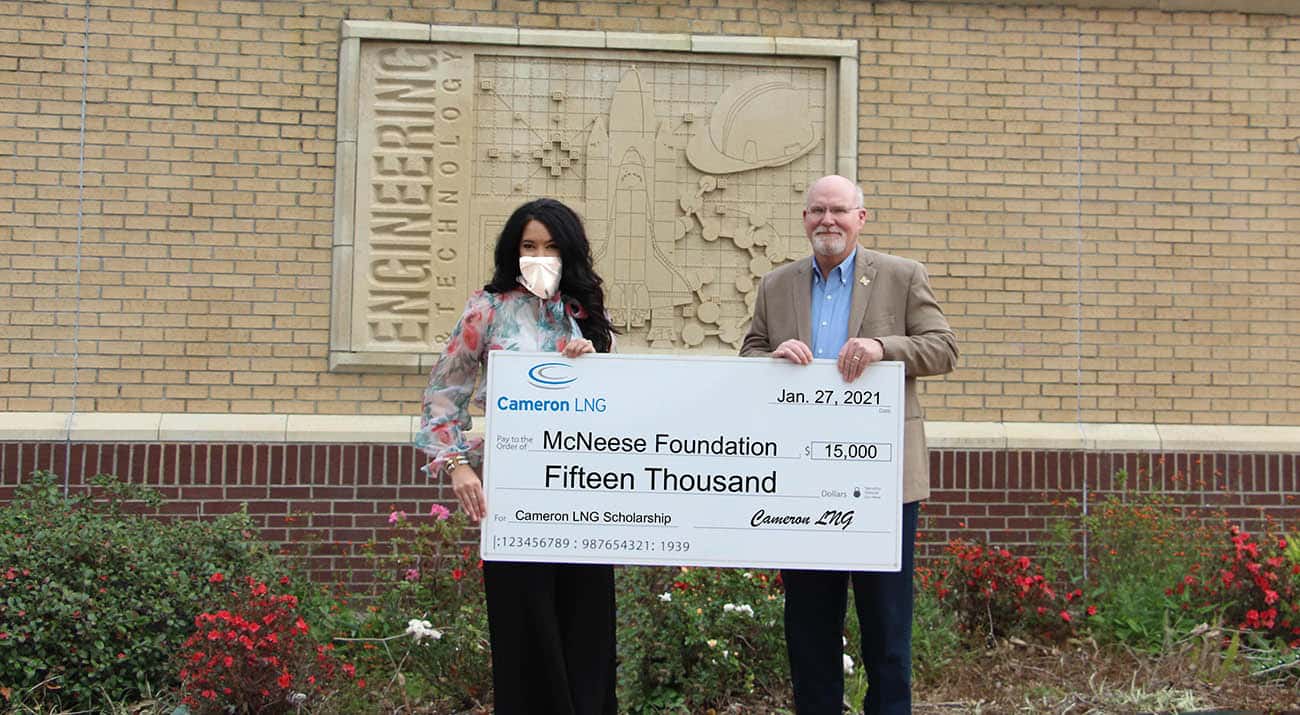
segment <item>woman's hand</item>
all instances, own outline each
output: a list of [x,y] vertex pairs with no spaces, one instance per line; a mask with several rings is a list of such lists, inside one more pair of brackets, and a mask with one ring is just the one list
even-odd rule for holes
[[461,507],[473,523],[479,523],[486,515],[486,501],[480,478],[471,466],[463,464],[454,469],[450,476],[453,490],[459,500]]
[[565,357],[571,358],[575,358],[581,355],[596,352],[593,343],[589,340],[582,338],[578,338],[568,342],[563,348],[562,353]]

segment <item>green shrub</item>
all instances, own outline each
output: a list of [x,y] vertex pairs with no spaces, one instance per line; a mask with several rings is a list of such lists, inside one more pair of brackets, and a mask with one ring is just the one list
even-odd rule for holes
[[464,710],[488,703],[491,693],[491,668],[482,566],[475,549],[461,542],[469,522],[461,511],[452,515],[436,504],[428,516],[408,516],[402,511],[393,512],[389,521],[399,528],[399,534],[381,544],[368,544],[378,585],[364,617],[349,637],[338,639],[368,681],[381,687],[380,697],[403,703],[433,704],[438,712]]
[[962,646],[957,614],[944,606],[934,592],[924,588],[922,584],[923,569],[918,568],[914,590],[912,655],[914,680],[921,682],[941,682],[943,669],[965,652]]
[[1026,556],[1018,556],[1007,549],[954,539],[947,547],[948,557],[937,569],[918,569],[919,586],[953,614],[959,632],[973,639],[995,640],[1014,636],[1057,640],[1073,635],[1076,621],[1082,613],[1092,614],[1093,608],[1083,609],[1077,600],[1081,592],[1058,593],[1038,563]]
[[[1157,653],[1197,625],[1213,617],[1214,604],[1194,603],[1181,585],[1198,581],[1211,573],[1211,548],[1220,541],[1208,522],[1174,505],[1168,496],[1131,488],[1124,470],[1115,475],[1121,491],[1095,503],[1086,515],[1056,521],[1048,557],[1058,578],[1082,592],[1084,600],[1096,606],[1096,613],[1089,621],[1090,632],[1102,642],[1118,642],[1146,652]],[[1077,523],[1088,535],[1087,565],[1080,543],[1074,532]]]
[[785,695],[788,687],[788,668],[784,648],[782,612],[784,599],[776,583],[776,572],[712,568],[681,567],[677,568],[626,568],[618,570],[620,682],[620,708],[630,712],[701,712],[758,693]]
[[213,602],[217,585],[208,582],[212,573],[259,575],[268,573],[277,565],[273,554],[259,539],[245,513],[205,522],[179,520],[172,522],[123,512],[123,500],[137,500],[152,508],[161,502],[156,493],[102,474],[91,479],[99,498],[84,492],[65,497],[56,475],[37,471],[0,512],[0,683],[51,707],[86,708],[105,700],[127,701],[144,692],[176,684],[173,656],[194,628],[194,617]]
[[1198,579],[1188,576],[1176,590],[1209,606],[1217,607],[1224,624],[1258,636],[1265,642],[1272,641],[1287,649],[1300,649],[1300,552],[1285,533],[1271,534],[1259,539],[1235,524],[1225,528],[1226,545],[1220,537],[1215,562],[1216,569]]
[[[269,715],[314,707],[334,693],[340,680],[356,677],[354,667],[333,657],[334,644],[317,644],[310,638],[310,625],[299,615],[297,597],[291,594],[276,594],[265,584],[248,576],[225,592],[221,608],[196,616],[194,633],[183,644],[180,655],[183,703],[197,715],[217,715],[230,712]],[[224,576],[218,571],[209,580],[216,585],[225,582]],[[289,583],[288,577],[281,577],[281,588]]]

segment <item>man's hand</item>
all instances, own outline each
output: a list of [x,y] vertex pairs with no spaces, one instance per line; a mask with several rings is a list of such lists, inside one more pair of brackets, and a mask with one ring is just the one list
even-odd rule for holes
[[780,358],[785,359],[796,364],[805,365],[810,364],[814,357],[810,348],[798,339],[789,339],[780,344],[770,355],[774,358]]
[[873,338],[850,338],[843,346],[837,358],[837,368],[846,382],[853,382],[861,376],[869,365],[882,360],[884,356],[883,343]]

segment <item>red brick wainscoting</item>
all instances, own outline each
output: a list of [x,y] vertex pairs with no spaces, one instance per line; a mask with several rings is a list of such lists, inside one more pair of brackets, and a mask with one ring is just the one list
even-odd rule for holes
[[[429,482],[419,470],[423,456],[411,447],[378,445],[115,443],[0,442],[0,500],[9,501],[15,487],[36,469],[67,476],[70,489],[81,491],[92,474],[107,473],[158,489],[167,501],[161,513],[174,517],[200,518],[235,512],[244,505],[266,538],[305,553],[313,576],[320,580],[347,580],[359,585],[372,580],[359,546],[391,534],[387,516],[396,508],[413,515],[426,514],[433,503],[455,507],[449,488]],[[1197,511],[1222,513],[1256,531],[1271,517],[1293,529],[1300,525],[1300,453],[1188,453],[938,449],[930,451],[933,491],[921,514],[919,552],[923,558],[937,556],[950,539],[963,538],[991,543],[1032,555],[1054,517],[1077,512],[1086,497],[1092,503],[1121,488],[1114,475],[1124,469],[1128,488],[1165,493],[1178,505]]]
[[931,450],[932,495],[923,506],[918,547],[925,557],[940,554],[948,540],[960,538],[986,542],[1033,555],[1051,522],[1061,515],[1078,515],[1087,499],[1089,507],[1111,494],[1126,490],[1159,493],[1190,514],[1221,514],[1251,530],[1260,530],[1270,517],[1293,529],[1300,526],[1300,459],[1297,453],[1238,453],[1049,451],[1045,450]]

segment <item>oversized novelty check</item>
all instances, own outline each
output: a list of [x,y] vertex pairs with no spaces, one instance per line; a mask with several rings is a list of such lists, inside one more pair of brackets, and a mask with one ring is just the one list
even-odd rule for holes
[[900,567],[904,372],[901,362],[876,363],[857,381],[847,385],[829,359],[802,366],[775,359],[628,355],[588,355],[572,360],[551,354],[492,351],[489,361],[485,466],[488,514],[482,529],[481,554],[489,560],[897,571]]

